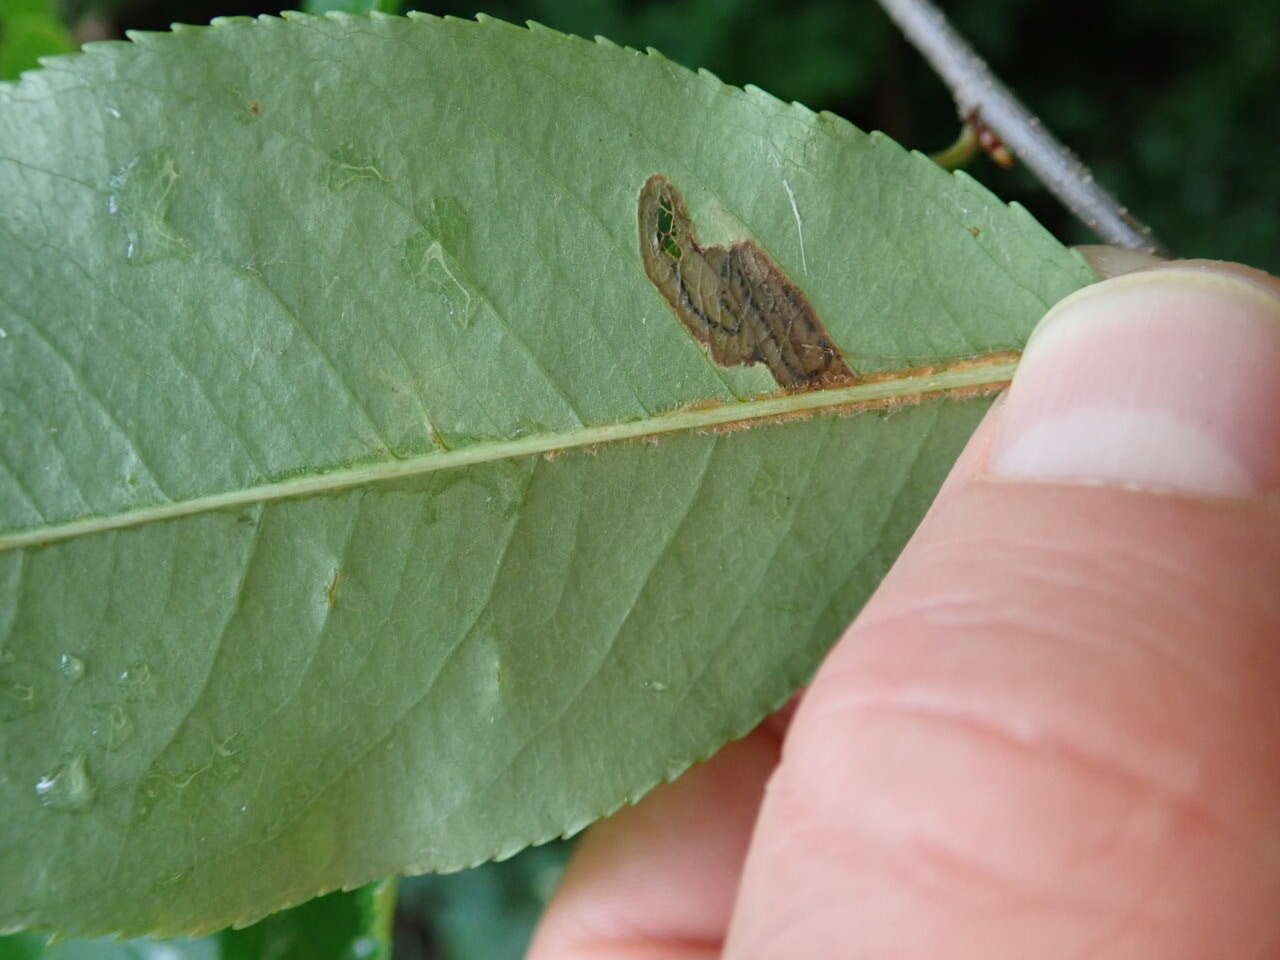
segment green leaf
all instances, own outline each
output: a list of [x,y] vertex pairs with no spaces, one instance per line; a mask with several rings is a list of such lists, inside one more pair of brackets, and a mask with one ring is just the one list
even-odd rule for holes
[[239,930],[228,929],[198,940],[65,940],[46,945],[46,938],[31,933],[0,937],[0,960],[389,960],[396,885],[390,880],[345,892],[332,893],[270,916],[256,924]]
[[375,11],[386,13],[400,13],[401,5],[400,0],[305,0],[304,6],[305,12],[313,14],[323,14],[331,12],[364,13]]
[[40,57],[72,51],[74,46],[68,31],[58,18],[54,3],[49,0],[0,0],[0,81],[16,78],[23,71],[36,67]]
[[292,909],[274,914],[247,928],[225,930],[216,935],[218,960],[390,960],[391,930],[397,888],[394,881],[384,881],[347,892],[339,892],[316,898]]
[[[207,931],[392,873],[459,869],[583,827],[741,735],[806,679],[904,544],[998,384],[1040,313],[1091,275],[1026,214],[880,136],[631,50],[493,22],[295,15],[97,44],[0,89],[0,630],[0,926],[167,935]],[[861,381],[845,387],[778,395],[764,366],[718,367],[643,273],[636,198],[655,172],[680,189],[704,247],[750,239],[801,289]]]

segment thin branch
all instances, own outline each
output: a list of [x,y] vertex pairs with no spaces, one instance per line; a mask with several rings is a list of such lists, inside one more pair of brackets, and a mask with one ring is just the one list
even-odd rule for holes
[[1163,250],[1151,231],[1096,182],[1088,168],[1047,130],[1036,117],[995,77],[989,68],[930,0],[877,0],[884,9],[951,89],[962,121],[975,115],[1008,146],[1054,195],[1105,242],[1127,248],[1162,254]]

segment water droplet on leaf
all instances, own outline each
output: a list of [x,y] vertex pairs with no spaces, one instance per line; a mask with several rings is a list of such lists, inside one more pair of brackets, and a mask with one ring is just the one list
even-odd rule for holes
[[118,678],[123,682],[145,684],[150,680],[150,668],[146,663],[140,662],[136,662],[122,672]]
[[66,812],[82,811],[92,804],[94,797],[94,788],[88,772],[84,754],[79,754],[63,766],[39,779],[35,785],[35,792],[45,806],[51,809]]
[[118,674],[118,684],[121,691],[120,695],[124,703],[133,704],[154,699],[157,692],[157,677],[148,664],[139,661],[131,664]]
[[74,682],[82,678],[85,671],[85,662],[80,658],[67,652],[62,652],[59,657],[58,664],[58,671],[66,678]]

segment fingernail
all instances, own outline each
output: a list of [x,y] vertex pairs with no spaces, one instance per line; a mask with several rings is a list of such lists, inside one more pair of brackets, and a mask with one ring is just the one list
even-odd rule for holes
[[1104,484],[1215,495],[1247,495],[1280,491],[1280,281],[1255,271],[1218,264],[1187,262],[1125,275],[1083,289],[1055,306],[1043,319],[1029,341],[1002,412],[988,462],[989,473],[1002,477]]
[[1166,259],[1151,253],[1104,245],[1079,245],[1073,248],[1083,257],[1093,270],[1098,279],[1102,280],[1139,270],[1152,268],[1167,262]]

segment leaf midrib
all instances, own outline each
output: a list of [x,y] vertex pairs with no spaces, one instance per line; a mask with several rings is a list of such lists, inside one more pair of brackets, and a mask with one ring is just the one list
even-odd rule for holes
[[59,524],[33,528],[0,537],[0,551],[21,549],[208,512],[303,496],[330,493],[383,481],[400,480],[443,470],[529,456],[557,454],[564,451],[691,430],[723,428],[755,424],[796,415],[881,409],[958,392],[1000,388],[1012,378],[1018,355],[1005,351],[967,359],[951,366],[888,372],[854,385],[703,407],[688,407],[647,418],[505,440],[476,443],[461,449],[342,469]]

